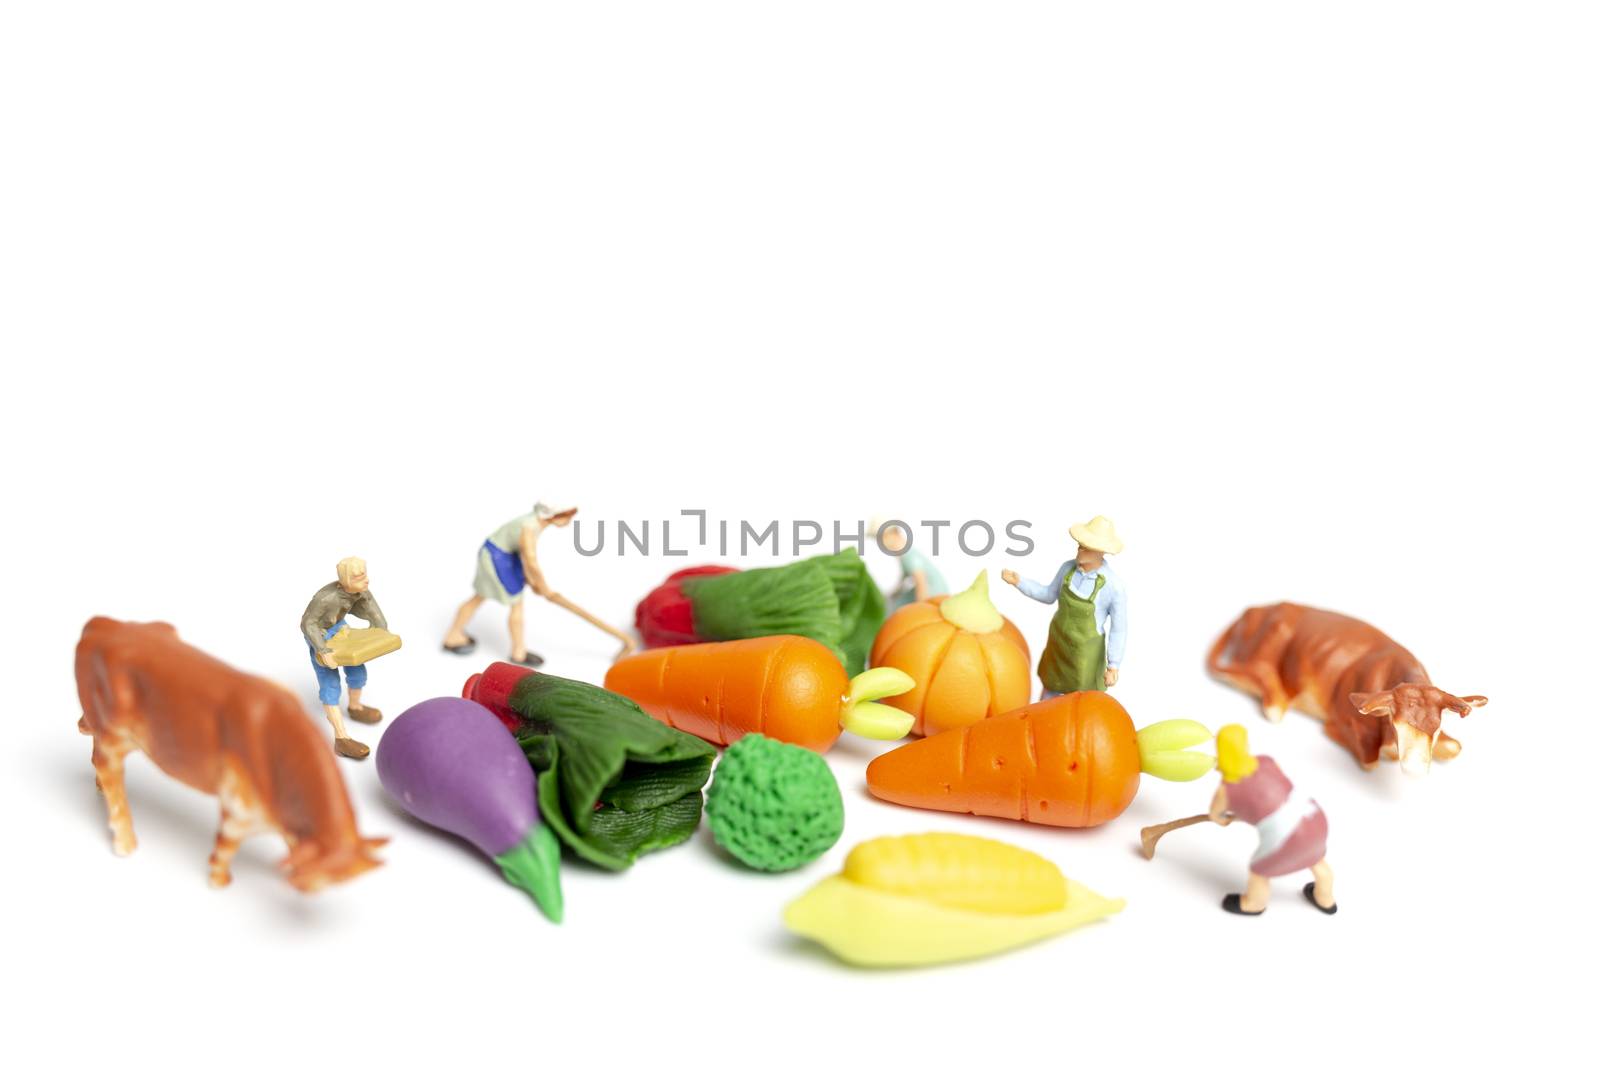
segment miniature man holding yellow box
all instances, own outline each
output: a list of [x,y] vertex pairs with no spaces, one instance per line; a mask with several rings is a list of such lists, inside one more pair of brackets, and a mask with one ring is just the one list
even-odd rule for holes
[[[382,720],[381,711],[363,703],[361,695],[367,679],[366,661],[399,647],[399,639],[388,633],[385,616],[370,591],[365,560],[348,556],[336,565],[337,580],[319,589],[307,606],[301,620],[301,630],[310,649],[311,660],[318,681],[319,698],[335,735],[334,752],[351,759],[365,759],[370,747],[348,736],[339,706],[341,689],[339,671],[341,665],[349,695],[349,716],[362,724],[374,724]],[[336,636],[347,630],[346,615],[352,615],[369,623],[369,629],[352,631],[343,641],[335,641]],[[381,640],[356,642],[349,639],[360,634]],[[342,650],[334,645],[351,646]]]

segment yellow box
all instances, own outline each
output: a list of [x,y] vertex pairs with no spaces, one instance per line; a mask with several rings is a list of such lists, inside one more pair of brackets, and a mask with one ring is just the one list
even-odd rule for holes
[[355,628],[345,627],[327,641],[336,665],[343,667],[363,664],[399,649],[401,645],[401,638],[387,630],[375,627]]

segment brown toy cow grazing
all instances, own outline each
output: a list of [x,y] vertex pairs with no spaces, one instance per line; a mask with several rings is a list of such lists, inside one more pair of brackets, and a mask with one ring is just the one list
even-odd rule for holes
[[209,868],[211,885],[221,887],[231,882],[230,865],[243,837],[255,832],[277,831],[291,849],[283,864],[291,884],[306,893],[355,876],[380,864],[373,852],[385,839],[361,837],[334,757],[292,693],[271,682],[242,673],[180,641],[173,626],[163,623],[128,623],[97,616],[86,624],[76,651],[76,677],[83,714],[78,728],[94,738],[93,760],[98,784],[105,797],[115,852],[131,854],[136,844],[124,791],[123,762],[128,751],[141,748],[168,775],[219,798],[223,814]]
[[1325,733],[1354,754],[1367,770],[1375,766],[1382,755],[1399,760],[1407,773],[1426,774],[1432,758],[1450,759],[1459,753],[1460,743],[1442,732],[1442,712],[1452,711],[1463,717],[1488,701],[1482,696],[1457,697],[1432,685],[1425,669],[1412,654],[1375,627],[1347,616],[1290,603],[1248,609],[1214,644],[1207,664],[1212,673],[1261,699],[1263,711],[1270,721],[1280,721],[1290,706],[1324,720]]

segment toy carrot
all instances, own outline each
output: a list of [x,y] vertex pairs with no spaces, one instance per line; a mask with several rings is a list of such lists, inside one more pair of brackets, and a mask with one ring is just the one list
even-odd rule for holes
[[781,634],[797,634],[815,639],[830,648],[851,672],[859,672],[886,613],[883,597],[854,548],[837,553],[807,558],[783,566],[742,571],[709,566],[678,571],[638,602],[635,623],[647,648],[712,641],[725,641]]
[[880,755],[867,766],[868,790],[881,799],[918,808],[983,815],[1063,827],[1093,827],[1120,815],[1136,795],[1141,771],[1167,780],[1188,781],[1201,777],[1215,765],[1210,754],[1183,750],[1209,739],[1211,733],[1196,721],[1180,719],[1161,721],[1136,732],[1128,714],[1116,699],[1098,690],[1061,695],[953,730],[942,732]]
[[897,739],[906,735],[915,719],[909,714],[874,702],[908,691],[914,683],[909,676],[893,668],[872,669],[850,679],[832,649],[805,636],[784,635],[656,649],[627,657],[610,667],[604,686],[637,702],[646,712],[670,726],[725,746],[747,734],[758,733],[820,752],[829,749],[843,729],[874,739]]

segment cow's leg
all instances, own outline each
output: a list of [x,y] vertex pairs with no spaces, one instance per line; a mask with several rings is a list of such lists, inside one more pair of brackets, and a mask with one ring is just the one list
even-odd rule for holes
[[1295,626],[1285,618],[1268,616],[1262,620],[1260,627],[1247,643],[1249,649],[1222,671],[1236,686],[1258,696],[1264,714],[1272,723],[1281,722],[1292,700],[1284,680],[1285,659],[1295,636]]
[[1455,758],[1459,754],[1461,747],[1460,742],[1441,731],[1437,736],[1432,749],[1433,758],[1437,760],[1447,760]]
[[1262,705],[1262,712],[1269,722],[1278,723],[1284,719],[1289,706],[1289,699],[1280,692],[1269,699],[1264,699]]
[[1256,659],[1249,663],[1237,665],[1231,669],[1236,673],[1249,679],[1245,687],[1260,698],[1262,712],[1270,722],[1277,723],[1282,721],[1291,703],[1291,698],[1285,690],[1279,671],[1275,667],[1275,660]]
[[231,884],[231,863],[244,837],[260,828],[260,821],[251,802],[239,789],[237,776],[230,772],[221,783],[218,793],[221,816],[214,849],[209,862],[209,880],[212,887],[221,888]]
[[209,861],[209,883],[216,888],[225,887],[231,883],[231,863],[248,828],[235,819],[224,806],[213,852]]
[[92,757],[97,786],[105,798],[114,852],[118,855],[125,856],[133,852],[137,844],[125,795],[124,780],[124,760],[129,746],[103,736],[95,735]]
[[1277,722],[1282,720],[1291,700],[1285,692],[1277,671],[1271,662],[1253,658],[1249,661],[1211,667],[1213,672],[1235,687],[1259,699],[1264,713],[1270,721]]

